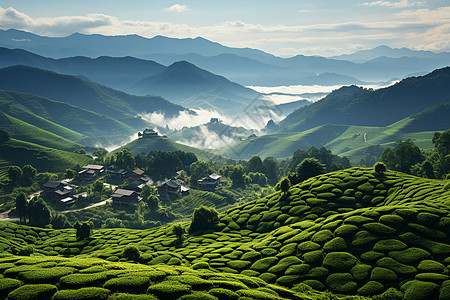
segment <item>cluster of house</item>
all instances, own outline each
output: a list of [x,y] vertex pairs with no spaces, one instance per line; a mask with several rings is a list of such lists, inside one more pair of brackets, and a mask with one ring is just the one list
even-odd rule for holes
[[[135,204],[141,200],[140,194],[144,185],[153,184],[153,182],[141,169],[129,170],[112,166],[106,169],[103,165],[85,165],[82,171],[78,172],[78,178],[81,182],[86,181],[90,182],[107,174],[109,174],[111,178],[121,180],[126,180],[127,184],[122,188],[117,188],[111,197],[114,204],[127,205]],[[51,181],[44,184],[43,196],[53,201],[65,204],[71,204],[83,197],[87,197],[86,193],[75,194],[75,189],[79,187],[66,181]],[[184,196],[189,194],[189,188],[183,185],[182,181],[171,179],[156,183],[159,196],[168,198],[172,195],[179,195]],[[198,184],[202,189],[213,190],[219,185],[221,176],[213,173],[206,177],[199,180]]]

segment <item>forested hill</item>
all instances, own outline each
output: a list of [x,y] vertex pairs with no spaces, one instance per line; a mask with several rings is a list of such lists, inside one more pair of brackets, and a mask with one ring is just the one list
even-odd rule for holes
[[133,117],[140,113],[148,113],[158,111],[165,113],[166,116],[173,116],[185,109],[181,106],[172,103],[160,97],[140,97],[127,94],[95,83],[76,76],[63,75],[53,72],[31,67],[23,66],[14,66],[0,69],[0,89],[17,91],[34,94],[54,100],[65,102],[70,104],[118,119],[128,119],[127,124],[134,127],[141,122]]
[[285,132],[300,131],[327,124],[338,124],[372,126],[386,126],[407,117],[412,114],[420,112],[432,106],[442,102],[450,102],[450,66],[432,72],[424,76],[407,78],[392,86],[374,91],[354,86],[344,87],[333,92],[323,99],[311,105],[296,110],[280,123],[281,130]]

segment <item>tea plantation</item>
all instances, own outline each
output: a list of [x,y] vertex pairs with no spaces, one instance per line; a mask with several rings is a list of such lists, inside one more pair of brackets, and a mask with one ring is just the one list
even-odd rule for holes
[[[397,172],[387,171],[379,174],[368,168],[353,168],[314,177],[294,186],[286,193],[279,192],[232,209],[219,216],[219,222],[207,231],[176,236],[171,225],[146,230],[112,229],[96,230],[89,239],[77,242],[74,230],[54,230],[28,227],[4,222],[0,223],[0,299],[256,299],[360,299],[366,297],[377,299],[450,299],[450,186],[449,181],[423,179]],[[139,250],[139,256],[130,261],[124,250],[133,246]],[[30,257],[12,255],[23,251],[28,244],[36,249]],[[181,223],[187,232],[189,223]]]

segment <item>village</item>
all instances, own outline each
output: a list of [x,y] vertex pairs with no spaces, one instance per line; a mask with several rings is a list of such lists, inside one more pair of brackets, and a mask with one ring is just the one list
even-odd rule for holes
[[[184,180],[182,180],[180,175],[185,171],[180,169],[173,178],[167,178],[163,180],[155,181],[143,170],[139,168],[132,169],[121,168],[115,165],[108,166],[93,164],[89,164],[82,167],[81,171],[77,172],[75,178],[56,181],[50,181],[44,184],[41,196],[46,200],[58,206],[70,206],[87,197],[87,192],[75,193],[80,186],[85,186],[93,183],[97,180],[101,180],[104,186],[111,188],[113,192],[108,200],[114,205],[119,206],[129,206],[137,204],[142,200],[141,193],[145,185],[151,186],[156,193],[155,195],[163,201],[168,201],[189,195],[191,188],[208,191],[214,191],[217,187],[221,185],[221,176],[214,173],[198,180],[195,184],[188,187]],[[152,138],[158,136],[158,133],[151,129],[146,129],[142,132],[137,133],[139,138]]]

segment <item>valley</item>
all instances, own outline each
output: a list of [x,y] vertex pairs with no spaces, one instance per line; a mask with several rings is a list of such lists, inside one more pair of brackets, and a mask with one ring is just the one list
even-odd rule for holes
[[305,55],[279,56],[256,49],[231,47],[200,37],[195,38],[77,33],[62,37],[41,35],[12,28],[3,30],[0,6],[0,299],[76,300],[181,299],[375,299],[442,300],[450,298],[450,53],[381,46],[334,56]]

